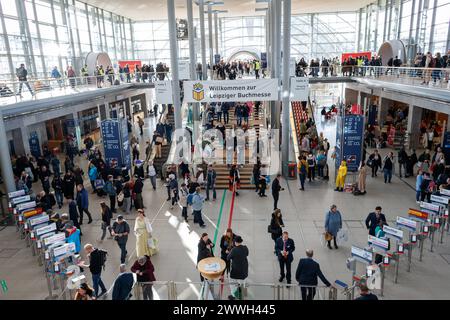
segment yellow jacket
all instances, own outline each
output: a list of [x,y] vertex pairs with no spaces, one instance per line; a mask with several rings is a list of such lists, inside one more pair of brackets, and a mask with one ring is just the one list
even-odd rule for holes
[[338,176],[341,177],[345,177],[347,174],[347,169],[346,162],[344,161],[342,161],[340,166],[338,170]]

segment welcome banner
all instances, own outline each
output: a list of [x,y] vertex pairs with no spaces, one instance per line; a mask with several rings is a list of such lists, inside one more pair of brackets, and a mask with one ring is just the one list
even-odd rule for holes
[[184,81],[184,101],[189,103],[202,102],[235,102],[258,101],[278,101],[278,79],[249,79],[247,80],[228,80],[206,81]]

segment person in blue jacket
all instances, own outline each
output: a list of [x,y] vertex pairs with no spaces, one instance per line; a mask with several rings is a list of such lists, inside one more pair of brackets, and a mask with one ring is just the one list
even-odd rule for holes
[[77,185],[77,191],[76,200],[79,213],[79,219],[80,217],[79,225],[82,225],[83,219],[83,212],[87,214],[88,218],[89,219],[88,224],[92,223],[92,218],[91,214],[88,209],[89,205],[88,193],[82,184],[78,184],[80,185]]
[[72,221],[68,221],[65,225],[66,241],[68,243],[74,243],[75,245],[75,252],[77,255],[80,251],[81,247],[81,240],[80,235],[81,231],[75,227]]
[[116,279],[114,283],[112,294],[112,300],[129,300],[134,283],[134,277],[132,272],[126,272],[126,265],[121,263],[120,268],[120,272]]
[[93,192],[94,193],[96,192],[95,181],[97,180],[98,176],[98,171],[96,166],[92,163],[89,165],[89,169],[88,173],[90,182],[92,186]]
[[[333,204],[330,208],[330,209],[327,213],[325,219],[325,231],[332,235],[333,240],[335,249],[338,249],[337,242],[336,244],[336,239],[338,231],[342,228],[342,220],[340,212],[337,210],[337,206]],[[327,247],[332,250],[331,244],[331,240],[328,240]]]
[[422,170],[419,170],[418,174],[416,178],[416,202],[419,203],[420,203],[421,195],[421,186],[423,179],[423,174]]

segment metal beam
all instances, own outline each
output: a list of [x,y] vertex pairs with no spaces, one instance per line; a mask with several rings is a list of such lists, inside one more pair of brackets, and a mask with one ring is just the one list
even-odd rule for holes
[[201,45],[202,65],[202,75],[203,80],[207,80],[207,73],[206,52],[205,25],[204,10],[204,0],[199,0],[199,9],[200,29]]
[[356,46],[357,50],[355,51],[359,52],[361,47],[360,45],[361,39],[361,35],[362,17],[362,8],[359,9],[358,21],[358,25],[357,40]]
[[15,69],[12,61],[11,50],[8,37],[7,34],[6,28],[6,24],[4,18],[2,6],[1,1],[0,2],[0,19],[2,26],[2,28],[5,46],[8,62],[9,68],[10,70],[11,80],[15,80]]
[[212,11],[212,5],[210,1],[208,4],[208,28],[209,48],[209,56],[210,74],[210,78],[212,81],[213,77],[214,55],[213,52],[213,30]]
[[[186,0],[187,4],[187,10],[188,32],[189,49],[190,63],[190,76],[191,80],[196,80],[196,65],[197,59],[196,59],[194,39],[195,39],[193,17],[193,0]],[[200,104],[198,103],[192,103],[191,106],[193,114],[193,140],[195,145],[195,141],[197,141],[198,133],[199,120],[200,120],[199,114]]]
[[418,8],[416,24],[416,30],[415,37],[414,41],[416,45],[416,49],[418,50],[419,42],[419,35],[421,22],[423,6],[423,0],[419,0],[419,4]]
[[391,0],[385,0],[385,4],[384,21],[383,36],[382,40],[383,44],[386,40],[386,30],[389,23],[388,22],[388,5],[390,1]]
[[431,25],[430,32],[429,40],[428,51],[433,52],[434,52],[434,35],[436,19],[436,14],[437,10],[438,0],[434,0],[433,8]]
[[397,39],[400,39],[401,33],[401,21],[403,13],[403,0],[399,0],[399,11],[397,19]]
[[410,20],[410,26],[408,44],[408,55],[407,53],[408,64],[411,65],[412,55],[412,36],[414,20],[414,16],[416,0],[412,0],[412,6]]
[[36,32],[38,40],[38,44],[40,52],[41,62],[43,70],[44,76],[44,78],[48,78],[49,76],[46,64],[43,47],[42,44],[42,40],[39,23],[38,22],[37,10],[36,7],[35,0],[32,0],[32,4],[34,16],[35,18]]
[[282,172],[287,178],[288,172],[289,153],[290,135],[289,117],[290,113],[290,74],[289,70],[290,64],[290,50],[291,16],[291,0],[283,0],[283,77],[282,104],[283,108],[282,145]]
[[[59,38],[57,30],[56,18],[54,9],[54,5],[53,1],[50,1],[50,6],[52,14],[52,22],[54,30],[55,38],[56,41],[59,47],[60,43]],[[62,54],[58,53],[58,58],[59,70],[62,75],[64,71],[63,68],[61,55]]]
[[175,9],[174,0],[167,0],[169,30],[169,32],[171,62],[172,84],[174,113],[175,129],[181,129],[182,127],[181,107],[180,90],[179,78],[178,61],[178,56],[177,35],[176,24]]
[[91,53],[93,50],[94,52],[93,47],[91,33],[90,24],[89,13],[88,6],[85,2],[85,7],[87,22],[88,29],[89,41]]
[[214,25],[215,33],[214,31],[215,41],[215,53],[218,54],[219,54],[219,48],[218,31],[218,11],[214,12]]

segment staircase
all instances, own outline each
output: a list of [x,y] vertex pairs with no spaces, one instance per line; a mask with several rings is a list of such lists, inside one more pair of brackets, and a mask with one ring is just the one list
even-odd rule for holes
[[[250,153],[248,145],[253,145],[250,143],[246,143],[245,154],[245,164],[239,168],[240,176],[240,185],[241,189],[252,189],[256,188],[251,183],[251,179],[253,172],[253,164],[248,162]],[[222,155],[224,164],[214,164],[213,166],[217,174],[216,183],[216,189],[229,189],[229,173],[231,166],[226,165],[226,151],[224,151]],[[258,114],[255,113],[255,108],[249,118],[249,129],[255,128],[255,133],[250,133],[247,141],[255,141],[256,145],[256,139],[259,138],[261,128],[264,128],[264,122],[265,124],[263,105],[261,105],[259,109],[260,109]],[[229,110],[229,123],[225,125],[226,129],[232,129],[237,120],[234,112],[234,108]],[[237,162],[236,153],[232,162]]]
[[[162,145],[161,150],[161,158],[154,158],[153,161],[155,167],[158,173],[158,175],[161,179],[165,178],[162,175],[163,169],[162,171],[163,166],[167,161],[170,152],[170,148],[171,148],[170,144],[166,144],[168,145]],[[169,110],[167,114],[166,115],[166,120],[171,124],[174,126],[174,117],[173,110]]]

